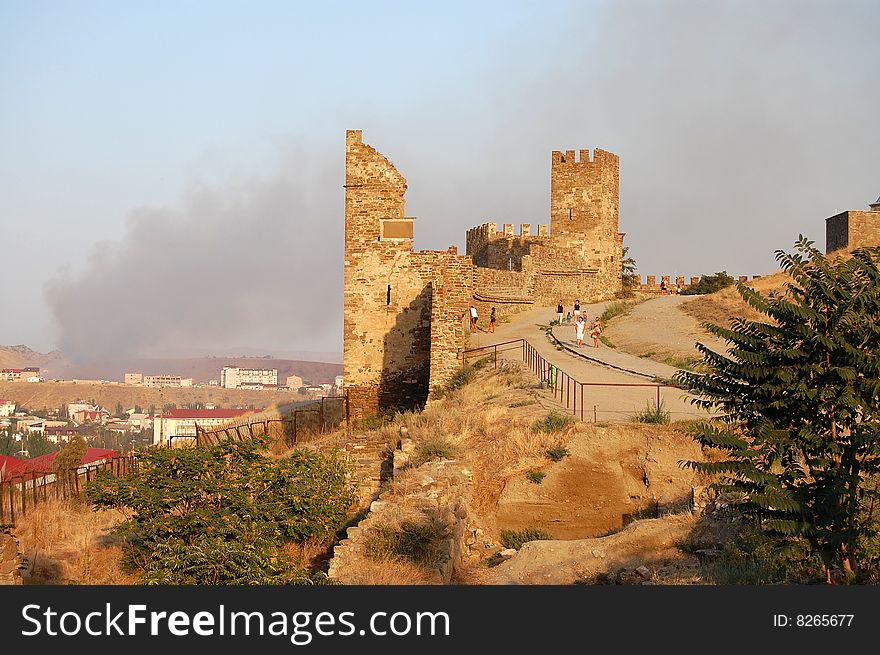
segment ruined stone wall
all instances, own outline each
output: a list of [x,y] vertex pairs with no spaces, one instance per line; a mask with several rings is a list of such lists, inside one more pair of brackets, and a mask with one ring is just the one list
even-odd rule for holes
[[443,386],[461,366],[461,350],[465,348],[466,334],[469,323],[467,314],[473,294],[474,284],[474,267],[470,257],[457,255],[454,247],[446,251],[423,251],[416,254],[423,277],[431,280],[430,353],[428,389]]
[[23,559],[19,549],[19,543],[15,536],[7,529],[0,529],[0,585],[20,585],[22,582],[21,571]]
[[843,212],[826,219],[826,255],[835,251],[847,248],[849,241],[849,212]]
[[880,209],[870,211],[846,211],[826,219],[826,254],[845,249],[851,251],[863,247],[880,246]]
[[[370,415],[385,407],[418,406],[427,401],[433,358],[438,373],[433,377],[439,380],[463,344],[464,330],[451,319],[456,314],[460,319],[467,307],[466,301],[473,293],[473,267],[469,257],[457,255],[455,248],[441,252],[412,252],[413,219],[404,215],[406,181],[389,160],[363,141],[360,131],[347,131],[346,140],[345,264],[344,283],[344,379],[349,392],[350,411],[353,418]],[[438,289],[442,291],[436,308],[434,296]]]
[[411,399],[420,396],[427,387],[430,339],[430,289],[413,268],[411,237],[383,238],[383,222],[389,219],[405,224],[404,203],[406,180],[384,156],[362,141],[361,131],[348,131],[346,137],[344,316],[344,380],[350,391],[350,408],[354,417],[370,413],[373,407],[387,405],[395,398]]

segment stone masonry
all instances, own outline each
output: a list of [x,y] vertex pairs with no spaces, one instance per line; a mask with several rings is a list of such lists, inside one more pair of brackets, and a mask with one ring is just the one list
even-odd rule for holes
[[851,251],[861,247],[880,246],[880,197],[876,202],[869,205],[869,211],[846,211],[826,219],[826,254],[841,250]]
[[363,141],[361,131],[351,129],[346,134],[344,301],[344,376],[352,418],[371,415],[384,408],[420,406],[426,401],[429,389],[445,382],[457,368],[465,333],[464,315],[473,292],[473,265],[470,257],[458,255],[455,246],[443,251],[414,252],[412,245],[415,218],[404,215],[406,180],[388,159]]
[[467,231],[467,256],[458,255],[456,246],[443,251],[413,251],[415,217],[405,216],[406,179],[384,155],[363,142],[361,130],[349,130],[346,135],[344,306],[344,373],[352,419],[372,415],[385,408],[416,407],[425,403],[430,389],[444,385],[460,366],[468,328],[468,308],[475,304],[485,325],[492,306],[500,317],[534,304],[552,305],[562,298],[568,305],[578,298],[583,304],[612,296],[620,290],[623,234],[618,232],[619,162],[617,155],[597,149],[591,158],[589,150],[551,153],[550,228],[539,224],[533,236],[531,224],[522,224],[517,235],[510,223],[499,232],[492,222]]

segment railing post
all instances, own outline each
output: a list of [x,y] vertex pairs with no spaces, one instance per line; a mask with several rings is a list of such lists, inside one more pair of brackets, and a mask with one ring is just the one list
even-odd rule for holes
[[584,416],[584,386],[585,386],[582,382],[580,392],[581,390],[581,419],[583,422]]
[[656,389],[657,395],[657,410],[659,413],[660,409],[660,385],[658,384]]

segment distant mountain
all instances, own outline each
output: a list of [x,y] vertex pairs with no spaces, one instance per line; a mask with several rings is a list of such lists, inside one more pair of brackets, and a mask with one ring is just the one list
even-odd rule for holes
[[238,366],[243,368],[278,369],[278,383],[283,385],[289,375],[298,375],[311,384],[333,383],[335,376],[342,374],[342,364],[337,361],[315,361],[312,357],[323,354],[336,360],[336,353],[301,353],[304,358],[291,358],[253,355],[233,356],[176,357],[172,358],[125,358],[95,361],[75,364],[66,359],[61,352],[39,353],[23,345],[10,346],[0,346],[0,368],[22,368],[30,366],[39,366],[45,379],[100,379],[122,381],[125,373],[130,372],[152,375],[165,374],[191,378],[196,382],[219,380],[222,366]]
[[0,345],[0,368],[21,368],[37,366],[42,368],[49,367],[53,368],[60,365],[65,365],[69,364],[60,351],[52,351],[48,353],[42,353],[35,351],[24,345],[4,346]]

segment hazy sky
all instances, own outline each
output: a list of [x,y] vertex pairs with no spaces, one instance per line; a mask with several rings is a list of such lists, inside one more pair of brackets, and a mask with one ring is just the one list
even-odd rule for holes
[[824,245],[824,218],[845,209],[863,209],[880,194],[880,2],[440,2],[49,2],[0,0],[0,242],[2,246],[0,344],[24,343],[41,350],[59,347],[74,358],[216,351],[245,346],[267,350],[341,350],[344,130],[354,128],[395,163],[409,182],[407,214],[416,216],[416,248],[464,247],[465,230],[481,222],[548,223],[550,150],[602,147],[621,156],[621,228],[643,274],[766,273],[775,269],[773,250],[790,247],[800,232]]

